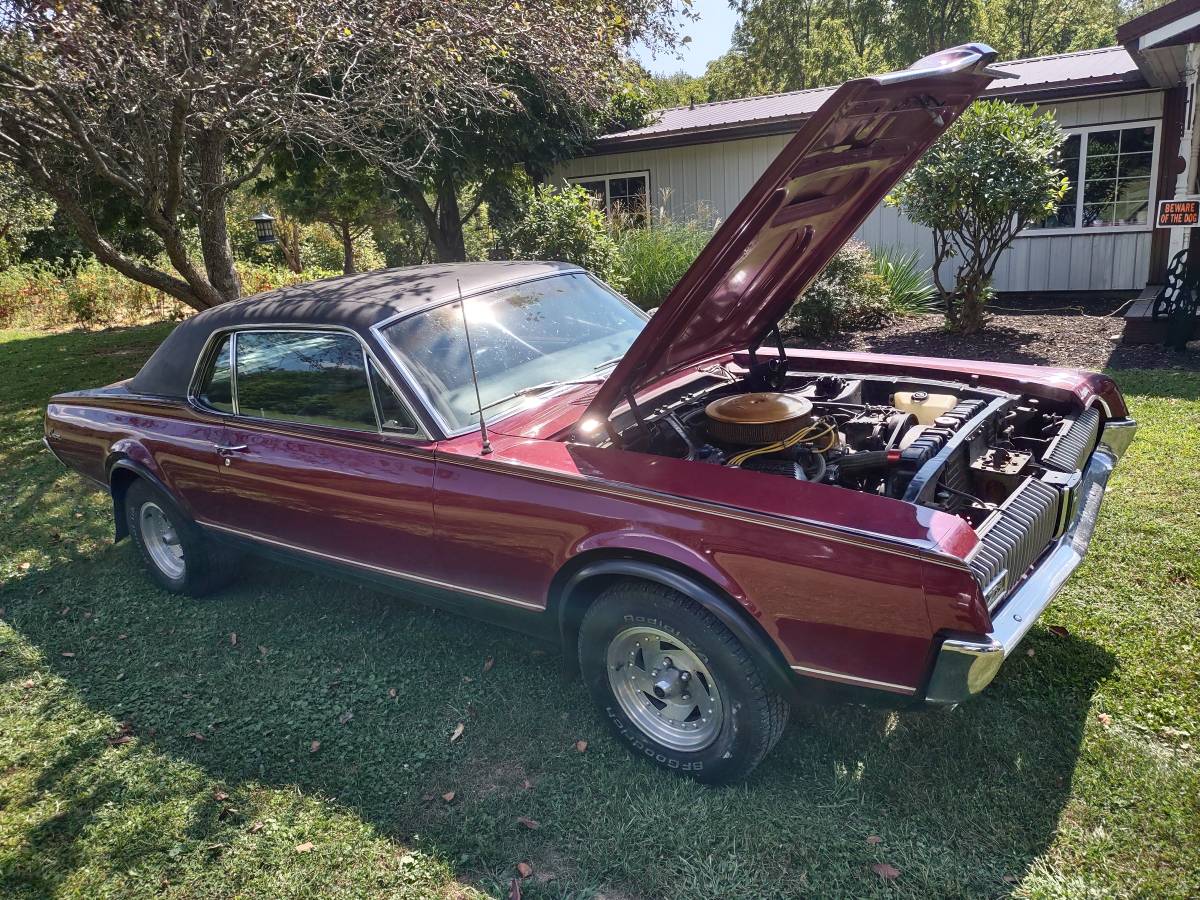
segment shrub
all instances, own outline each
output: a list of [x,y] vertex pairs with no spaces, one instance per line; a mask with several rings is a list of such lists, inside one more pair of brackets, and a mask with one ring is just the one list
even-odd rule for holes
[[887,289],[890,310],[897,315],[915,315],[936,312],[939,307],[936,289],[931,281],[932,273],[930,268],[922,265],[919,251],[907,251],[900,247],[885,247],[873,252],[873,271],[883,282]]
[[640,307],[648,310],[659,306],[711,238],[714,230],[712,218],[700,215],[681,221],[673,221],[660,210],[650,227],[635,226],[631,223],[618,223],[616,230],[620,272],[626,297]]
[[850,241],[832,258],[824,270],[796,301],[781,323],[781,329],[785,334],[815,339],[826,338],[839,331],[873,327],[885,321],[889,314],[888,292],[884,281],[875,274],[872,253],[866,245],[857,241]]
[[[932,272],[946,307],[948,326],[966,334],[979,330],[986,321],[984,306],[990,294],[990,282],[999,257],[1025,225],[1054,213],[1068,186],[1058,152],[1064,136],[1051,113],[1038,114],[1034,108],[998,100],[974,102],[921,159],[886,201],[900,209],[910,220],[933,230],[935,259]],[[943,286],[940,274],[942,262],[958,257],[953,290]]]
[[555,260],[572,263],[585,268],[611,284],[617,281],[617,247],[610,233],[605,213],[598,208],[591,194],[578,185],[563,188],[538,187],[527,195],[527,203],[512,225],[498,236],[496,255],[500,258],[513,259]]

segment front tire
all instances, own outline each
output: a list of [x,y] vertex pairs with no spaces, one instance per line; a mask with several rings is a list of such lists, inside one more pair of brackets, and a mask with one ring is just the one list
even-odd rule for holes
[[730,782],[748,775],[781,737],[790,711],[786,700],[771,689],[751,654],[715,616],[685,595],[660,585],[639,581],[622,581],[602,591],[585,615],[579,630],[578,651],[582,675],[590,693],[618,735],[637,752],[662,767],[710,783]]
[[237,574],[238,557],[233,552],[214,545],[195,524],[181,514],[169,497],[141,478],[129,485],[124,497],[124,511],[127,529],[151,577],[168,592],[193,596],[202,596],[224,585]]

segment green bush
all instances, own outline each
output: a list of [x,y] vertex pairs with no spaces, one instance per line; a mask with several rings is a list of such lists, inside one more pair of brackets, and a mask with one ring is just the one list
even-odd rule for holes
[[683,221],[673,221],[660,213],[649,228],[622,224],[616,231],[620,270],[626,296],[641,308],[648,310],[659,306],[711,238],[714,230],[712,219],[699,216]]
[[873,255],[866,245],[857,241],[850,241],[836,254],[818,277],[798,299],[781,323],[781,329],[786,335],[816,339],[826,338],[840,331],[877,326],[887,320],[890,311],[887,286],[875,272]]
[[930,268],[922,265],[920,253],[915,250],[907,251],[900,247],[885,247],[873,252],[873,271],[883,282],[887,288],[890,310],[897,315],[916,315],[937,312],[940,307]]
[[[59,271],[41,262],[23,264],[0,271],[0,326],[15,327],[109,326],[181,318],[191,313],[190,308],[163,293],[129,279],[89,258],[73,271]],[[340,270],[308,269],[301,273],[292,273],[284,267],[251,263],[237,263],[245,296],[285,285],[305,282],[340,274]]]
[[618,287],[617,247],[610,233],[606,216],[597,206],[592,195],[581,187],[569,186],[564,188],[538,187],[529,194],[526,205],[512,225],[498,236],[496,257],[509,259],[556,260],[572,263],[587,269],[602,279]]

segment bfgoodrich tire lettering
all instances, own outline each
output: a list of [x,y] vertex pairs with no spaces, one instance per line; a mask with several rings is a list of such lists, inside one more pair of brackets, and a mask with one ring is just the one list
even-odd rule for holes
[[[631,580],[618,583],[604,590],[590,607],[580,626],[578,649],[581,671],[587,687],[614,730],[635,752],[665,769],[712,783],[728,782],[745,776],[765,757],[784,731],[789,711],[788,703],[771,689],[752,656],[718,619],[693,600],[676,591],[650,582]],[[650,718],[630,702],[631,693],[622,690],[620,669],[628,656],[634,669],[631,678],[645,702]],[[683,710],[693,698],[713,698],[711,707],[700,705],[689,721],[671,710]],[[719,712],[719,726],[711,735],[701,717],[707,709]],[[642,634],[652,641],[655,635],[663,635],[663,641],[645,654],[636,642]],[[667,715],[666,728],[642,725],[655,722],[656,712]],[[679,693],[682,684],[691,696]],[[611,654],[615,642],[620,652]],[[681,659],[668,658],[675,652]]]
[[213,544],[196,525],[184,516],[169,497],[143,479],[138,479],[128,486],[124,499],[124,512],[127,529],[150,576],[163,588],[173,593],[202,596],[226,584],[237,575],[239,557],[233,551]]

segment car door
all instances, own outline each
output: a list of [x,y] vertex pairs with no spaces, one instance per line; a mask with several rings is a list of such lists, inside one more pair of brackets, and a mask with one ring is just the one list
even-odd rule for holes
[[433,443],[422,434],[415,420],[354,333],[338,330],[284,328],[240,330],[232,336],[234,407],[220,452],[221,504],[211,524],[258,541],[335,562],[348,563],[387,575],[433,577]]

